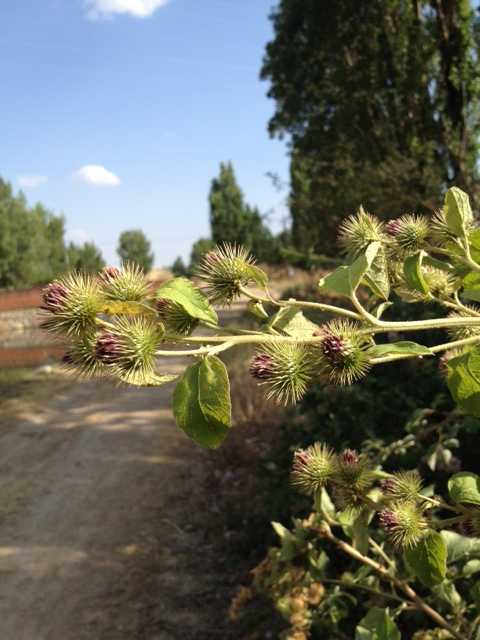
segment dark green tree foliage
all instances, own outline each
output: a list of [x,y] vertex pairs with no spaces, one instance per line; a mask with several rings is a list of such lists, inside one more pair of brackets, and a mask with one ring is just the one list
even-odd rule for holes
[[188,270],[181,256],[178,256],[173,263],[170,268],[174,276],[179,277],[187,276],[188,274]]
[[[213,244],[229,243],[236,244],[241,244],[253,252],[261,262],[277,262],[279,258],[277,242],[265,223],[257,207],[252,207],[245,202],[243,194],[237,182],[232,164],[228,163],[221,163],[219,176],[213,180],[209,196],[210,214],[210,221]],[[191,257],[198,261],[199,250],[205,250],[206,244],[199,244],[197,248],[194,244],[195,255]],[[200,242],[204,243],[203,238]]]
[[45,283],[66,270],[66,257],[64,241],[64,219],[60,216],[56,216],[40,204],[30,208],[22,194],[15,195],[10,184],[0,178],[0,287],[21,288]]
[[154,255],[151,249],[151,245],[142,230],[129,230],[121,233],[117,250],[117,252],[122,262],[131,262],[137,264],[144,272],[148,272],[153,266]]
[[272,135],[289,135],[292,153],[291,174],[291,208],[295,246],[304,250],[312,248],[321,253],[336,253],[335,233],[339,220],[355,211],[360,202],[383,218],[394,217],[406,211],[423,212],[431,209],[441,190],[453,183],[469,190],[475,199],[478,190],[476,160],[479,119],[478,19],[470,0],[373,0],[369,2],[343,0],[333,3],[322,0],[281,0],[272,15],[275,37],[268,45],[261,76],[270,81],[269,96],[275,100],[276,110],[268,126]]
[[190,257],[190,271],[193,273],[200,263],[204,255],[216,247],[215,242],[209,238],[199,238],[192,246]]
[[99,271],[105,266],[105,262],[99,248],[92,242],[86,242],[82,245],[77,245],[73,243],[70,243],[67,249],[67,254],[68,266],[70,270],[88,272],[94,272]]

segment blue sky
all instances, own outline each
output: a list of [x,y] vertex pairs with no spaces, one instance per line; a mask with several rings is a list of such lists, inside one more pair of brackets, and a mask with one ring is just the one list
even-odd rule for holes
[[221,160],[231,160],[247,200],[265,212],[272,210],[271,222],[276,229],[285,215],[285,193],[277,193],[265,173],[276,172],[285,180],[289,174],[285,142],[269,139],[266,128],[274,104],[266,98],[267,84],[257,79],[265,45],[272,35],[268,15],[274,0],[63,0],[18,0],[0,3],[0,71],[4,90],[0,106],[0,175],[24,191],[30,203],[39,200],[55,212],[65,214],[68,237],[78,241],[93,239],[101,248],[108,262],[116,262],[115,248],[119,233],[126,228],[142,228],[153,243],[157,266],[170,264],[179,253],[187,258],[192,242],[208,233],[208,189]]

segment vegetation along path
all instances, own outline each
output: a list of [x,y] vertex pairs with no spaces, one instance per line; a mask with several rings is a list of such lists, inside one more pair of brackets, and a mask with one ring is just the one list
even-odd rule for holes
[[[120,390],[108,382],[88,381],[68,387],[38,411],[2,420],[0,431],[0,636],[2,640],[181,640],[225,637],[215,622],[220,610],[217,593],[226,592],[209,559],[215,554],[202,537],[209,502],[202,489],[204,452],[189,441],[175,426],[170,409],[171,388],[149,389],[127,388]],[[179,363],[172,363],[169,369],[174,372]]]

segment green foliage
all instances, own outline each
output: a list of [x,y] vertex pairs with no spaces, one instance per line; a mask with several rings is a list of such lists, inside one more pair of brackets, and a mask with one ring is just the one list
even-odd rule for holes
[[432,202],[447,184],[456,184],[477,196],[477,144],[480,121],[478,113],[479,87],[478,53],[479,43],[478,16],[473,1],[398,0],[363,2],[341,0],[332,7],[316,0],[280,0],[271,13],[274,35],[266,50],[261,77],[270,82],[269,95],[275,101],[276,109],[268,127],[272,135],[288,135],[291,141],[291,191],[290,200],[294,246],[299,249],[334,255],[334,240],[339,222],[361,202],[383,218],[395,217],[404,212],[432,212]]
[[472,473],[462,472],[456,474],[449,479],[448,487],[450,498],[455,502],[461,504],[467,504],[480,505],[480,477]]
[[181,306],[185,313],[191,318],[195,320],[201,320],[208,323],[217,324],[218,320],[217,314],[210,304],[207,298],[186,278],[175,278],[162,285],[156,292],[156,298],[169,300]]
[[228,376],[225,366],[217,357],[210,357],[188,367],[175,388],[173,399],[173,410],[178,426],[192,439],[203,446],[211,448],[217,448],[225,438],[231,425],[231,411]]
[[185,264],[181,256],[177,257],[173,263],[170,268],[174,276],[179,277],[183,277],[188,275],[188,269]]
[[399,630],[394,621],[390,616],[388,608],[385,609],[377,607],[373,607],[369,612],[360,622],[356,629],[355,636],[355,640],[401,640],[401,635]]
[[39,204],[29,207],[23,194],[14,195],[10,184],[0,179],[0,287],[22,288],[45,283],[61,274],[67,267],[66,252],[64,242],[64,217],[56,216]]
[[442,536],[437,531],[431,531],[414,546],[405,552],[406,561],[416,578],[418,578],[424,586],[431,587],[442,582],[446,575],[447,548]]
[[199,238],[192,246],[190,257],[190,271],[194,272],[199,266],[205,254],[207,253],[215,248],[215,243],[212,239],[208,238]]
[[118,244],[117,252],[122,262],[137,264],[144,272],[148,272],[152,267],[154,259],[154,255],[151,251],[151,245],[142,230],[129,230],[121,233]]
[[93,242],[86,242],[82,245],[75,245],[74,243],[70,243],[67,249],[67,258],[68,268],[72,270],[79,271],[89,272],[91,273],[99,271],[105,266],[105,263],[100,250]]

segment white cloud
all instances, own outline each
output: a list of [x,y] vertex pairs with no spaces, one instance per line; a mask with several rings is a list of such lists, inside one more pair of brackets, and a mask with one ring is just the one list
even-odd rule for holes
[[20,187],[25,188],[34,188],[39,186],[43,184],[47,181],[47,177],[40,175],[23,175],[17,177],[17,181]]
[[169,0],[84,0],[84,4],[87,12],[87,17],[91,19],[96,19],[109,18],[117,14],[127,14],[139,18],[146,18],[151,16],[157,10],[167,4]]
[[121,182],[118,176],[113,173],[101,165],[86,165],[80,168],[75,174],[79,179],[86,183],[98,186],[118,186]]

